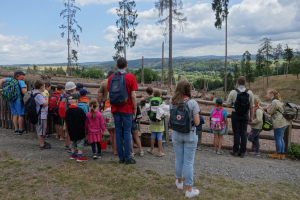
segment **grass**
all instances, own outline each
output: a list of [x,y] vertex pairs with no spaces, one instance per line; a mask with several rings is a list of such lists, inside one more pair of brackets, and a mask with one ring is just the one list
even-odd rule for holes
[[[96,162],[78,163],[68,160],[64,161],[63,165],[58,166],[53,163],[44,162],[31,164],[25,163],[1,153],[0,160],[1,177],[0,178],[0,198],[3,199],[175,199],[184,199],[184,191],[175,189],[174,183],[175,179],[174,174],[169,174],[163,176],[152,170],[144,170],[138,167],[122,165],[112,162],[106,163]],[[200,190],[200,195],[194,199],[300,199],[300,190],[299,186],[286,182],[270,183],[266,182],[260,183],[245,182],[241,183],[229,178],[222,176],[203,173],[203,175],[194,177],[194,186]]]

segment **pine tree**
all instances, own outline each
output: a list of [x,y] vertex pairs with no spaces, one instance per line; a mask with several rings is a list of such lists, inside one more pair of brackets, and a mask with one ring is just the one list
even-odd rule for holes
[[259,76],[262,75],[263,75],[264,67],[265,66],[264,63],[265,59],[263,53],[261,49],[258,49],[256,56],[256,70],[258,74],[258,82],[259,80]]
[[127,54],[126,53],[126,48],[129,47],[131,48],[134,47],[136,40],[138,35],[135,33],[135,29],[138,24],[138,22],[134,21],[137,19],[138,15],[136,10],[134,10],[136,6],[135,1],[133,1],[123,0],[119,2],[119,8],[116,9],[117,13],[117,16],[120,18],[116,21],[116,25],[118,28],[118,39],[114,47],[116,51],[115,56],[113,56],[113,58],[116,62],[122,56],[126,59]]
[[269,65],[273,64],[272,63],[272,62],[268,60],[273,57],[273,51],[271,39],[267,38],[262,38],[264,39],[260,40],[264,42],[259,46],[261,46],[261,50],[263,54],[264,54],[266,58],[265,61],[267,68],[266,67],[267,71],[267,88],[268,86],[268,77]]
[[65,9],[61,11],[60,16],[64,18],[62,19],[66,19],[66,22],[62,24],[59,28],[63,30],[63,31],[61,34],[62,39],[66,33],[67,35],[68,57],[67,58],[68,61],[67,66],[67,75],[70,74],[70,62],[71,64],[70,49],[71,41],[70,37],[71,37],[73,42],[78,46],[78,45],[80,42],[79,36],[77,33],[76,26],[82,33],[82,29],[81,26],[79,26],[77,21],[75,20],[76,12],[81,10],[80,8],[74,5],[75,1],[76,0],[64,0],[64,5]]
[[222,27],[222,23],[225,19],[225,69],[224,73],[225,77],[225,84],[224,89],[225,87],[224,99],[228,98],[227,97],[227,80],[226,82],[227,76],[227,21],[229,12],[228,9],[229,0],[213,0],[212,7],[213,11],[215,11],[216,20],[214,25],[219,31]]
[[300,67],[300,51],[296,50],[295,54],[296,52],[296,54],[292,59],[290,65],[291,71],[293,75],[297,75],[297,79],[299,79]]
[[276,65],[277,71],[277,79],[278,77],[278,70],[279,66],[278,68],[277,64],[282,56],[283,56],[283,51],[282,46],[280,43],[277,45],[277,49],[276,47],[273,52],[274,56],[274,64]]
[[[163,33],[163,34],[166,38],[169,33],[169,62],[168,71],[169,69],[168,78],[168,85],[171,90],[173,73],[172,64],[172,36],[173,32],[176,28],[177,23],[182,32],[184,28],[187,24],[187,17],[184,16],[184,13],[180,12],[179,13],[179,9],[182,9],[182,5],[183,5],[181,0],[159,0],[159,1],[155,3],[155,7],[157,11],[158,9],[160,19],[156,23],[157,25],[161,25]],[[173,19],[176,23],[176,24],[174,23],[173,24]],[[163,15],[167,13],[169,14],[165,15]],[[164,17],[166,18],[161,18]]]
[[243,68],[242,66],[242,72],[246,78],[246,79],[249,84],[249,89],[251,89],[250,83],[253,82],[254,82],[254,73],[253,69],[251,65],[251,53],[250,55],[249,51],[246,51],[243,55],[242,64]]
[[283,57],[286,62],[288,62],[287,68],[286,71],[286,78],[288,73],[288,68],[293,57],[294,57],[294,53],[292,48],[289,48],[287,44],[286,45],[286,46],[284,50]]
[[241,71],[239,66],[237,65],[239,64],[235,64],[234,67],[234,72],[233,70],[234,76],[234,82],[236,82],[238,78],[241,74]]

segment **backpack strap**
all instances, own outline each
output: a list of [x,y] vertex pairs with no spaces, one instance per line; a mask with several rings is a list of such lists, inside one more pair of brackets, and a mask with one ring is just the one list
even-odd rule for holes
[[240,91],[240,90],[236,88],[235,90],[239,95]]
[[248,93],[249,90],[247,89],[243,92]]

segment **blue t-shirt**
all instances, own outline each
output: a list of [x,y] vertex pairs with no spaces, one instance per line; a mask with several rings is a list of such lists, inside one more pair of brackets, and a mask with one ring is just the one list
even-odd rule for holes
[[[21,88],[26,88],[26,86],[23,80],[18,80],[20,86],[20,88],[18,86],[17,90],[17,94],[20,96],[17,98],[21,98],[20,92],[21,93],[20,89]],[[10,81],[12,78],[6,78],[6,82]]]
[[200,124],[197,126],[196,127],[197,132],[198,131],[202,131],[202,126],[205,122],[203,117],[200,115],[199,116],[200,120]]

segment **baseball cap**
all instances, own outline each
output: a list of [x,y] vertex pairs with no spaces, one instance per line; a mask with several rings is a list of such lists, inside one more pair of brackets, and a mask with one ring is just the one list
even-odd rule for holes
[[20,69],[19,69],[15,71],[14,73],[15,77],[17,75],[25,75],[25,73]]
[[65,85],[65,90],[68,91],[76,88],[76,86],[74,82],[67,82]]
[[77,83],[76,86],[76,88],[83,88],[83,84],[81,83]]
[[81,89],[79,92],[81,96],[82,95],[90,94],[90,92],[85,89]]
[[216,99],[216,101],[217,104],[222,104],[223,102],[224,101],[220,98]]
[[75,100],[80,98],[78,94],[74,93],[72,94],[70,94],[69,99],[70,100]]

